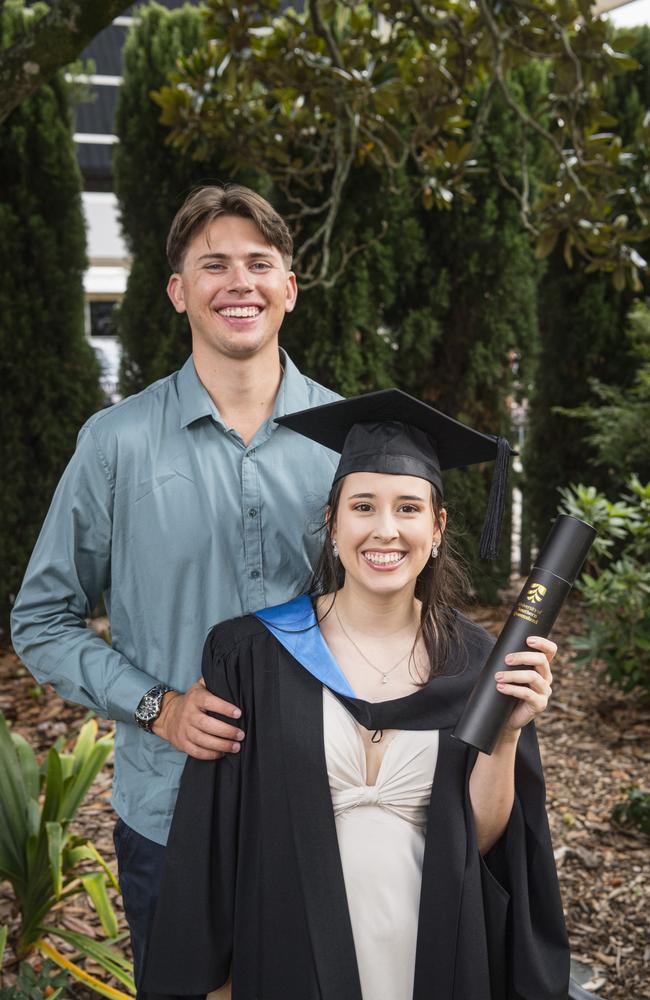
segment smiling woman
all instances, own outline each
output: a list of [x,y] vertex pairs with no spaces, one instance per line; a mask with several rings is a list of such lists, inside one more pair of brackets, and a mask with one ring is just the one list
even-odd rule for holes
[[[533,997],[567,1000],[569,973],[568,947],[543,800],[543,781],[532,721],[548,704],[554,644],[541,638],[514,660],[505,687],[517,704],[491,757],[453,740],[450,734],[492,645],[492,639],[453,607],[460,580],[447,539],[441,469],[508,456],[508,443],[473,430],[393,389],[281,417],[277,422],[342,453],[325,514],[323,551],[311,594],[214,627],[204,649],[203,674],[208,689],[241,706],[246,736],[240,752],[221,762],[187,762],[169,843],[166,873],[145,976],[151,998],[203,993],[232,979],[233,996],[338,1000],[506,1000]],[[497,534],[505,475],[499,467],[488,520],[489,536]]]

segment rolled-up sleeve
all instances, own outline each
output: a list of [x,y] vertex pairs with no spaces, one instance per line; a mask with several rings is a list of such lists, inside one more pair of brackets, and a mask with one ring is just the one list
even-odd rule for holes
[[12,612],[12,639],[15,650],[40,683],[50,683],[63,698],[80,703],[109,719],[132,722],[134,711],[143,694],[157,683],[157,679],[137,667],[87,627],[87,620],[110,582],[114,481],[109,462],[99,448],[90,421],[80,432],[76,450],[59,484],[30,561]]

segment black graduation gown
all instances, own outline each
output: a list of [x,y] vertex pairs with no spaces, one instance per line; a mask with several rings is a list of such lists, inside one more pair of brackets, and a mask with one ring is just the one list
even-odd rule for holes
[[440,729],[439,749],[427,822],[413,997],[394,1000],[566,1000],[569,980],[569,951],[544,802],[545,790],[534,726],[529,724],[521,734],[516,758],[516,799],[505,835],[484,859],[477,849],[467,785],[477,752],[452,738],[451,731],[493,641],[485,631],[458,614],[460,636],[443,674],[411,696],[377,704],[356,700],[316,626],[310,601],[305,597],[270,611],[220,624],[211,631],[204,648],[203,675],[209,690],[242,708],[246,736],[240,752],[216,762],[187,760],[168,844],[165,874],[143,979],[147,998],[200,995],[225,984],[232,970],[232,1000],[362,1000],[324,754],[322,684],[327,684],[366,729]]

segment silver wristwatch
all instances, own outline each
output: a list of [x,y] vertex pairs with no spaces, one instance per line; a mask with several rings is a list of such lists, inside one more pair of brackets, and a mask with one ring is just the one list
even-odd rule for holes
[[164,695],[174,689],[164,684],[158,684],[145,693],[141,699],[136,709],[134,716],[136,724],[146,731],[151,733],[153,725],[160,715]]

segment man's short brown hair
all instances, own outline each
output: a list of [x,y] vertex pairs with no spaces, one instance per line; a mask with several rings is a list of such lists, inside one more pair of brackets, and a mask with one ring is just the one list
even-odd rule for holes
[[176,273],[182,270],[185,253],[192,239],[218,218],[228,215],[248,218],[256,225],[266,243],[279,251],[287,267],[291,267],[293,248],[293,239],[286,223],[265,198],[246,187],[233,184],[222,186],[204,186],[193,191],[187,198],[173,220],[166,243],[167,258],[172,271]]

